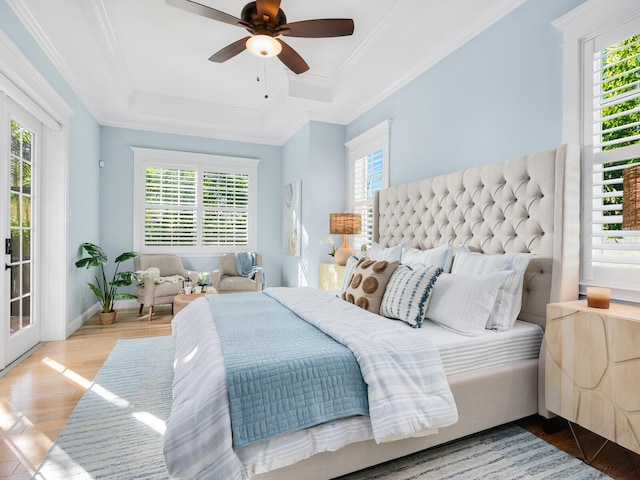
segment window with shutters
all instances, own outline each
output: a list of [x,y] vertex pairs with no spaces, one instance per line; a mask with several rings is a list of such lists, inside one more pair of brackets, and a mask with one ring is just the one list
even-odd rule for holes
[[385,121],[357,137],[347,143],[349,154],[349,212],[362,214],[362,234],[352,236],[353,245],[356,250],[362,249],[363,245],[369,248],[373,240],[374,195],[376,190],[388,187],[388,168],[389,122]]
[[257,171],[258,160],[251,159],[140,148],[134,147],[135,174],[134,179],[135,200],[134,215],[134,250],[145,253],[166,252],[187,255],[197,255],[256,249]]
[[640,24],[637,20],[584,41],[584,113],[583,129],[585,166],[584,187],[583,279],[584,283],[610,286],[619,290],[637,287],[640,276],[640,232],[623,228],[622,204],[624,199],[623,173],[627,168],[640,163]]

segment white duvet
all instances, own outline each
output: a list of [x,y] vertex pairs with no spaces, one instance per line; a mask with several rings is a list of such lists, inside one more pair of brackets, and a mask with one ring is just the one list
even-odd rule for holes
[[426,342],[424,336],[405,324],[375,315],[347,303],[327,292],[306,288],[271,288],[263,291],[351,349],[356,357],[368,388],[370,417],[360,417],[331,423],[289,434],[234,452],[232,446],[231,431],[224,368],[220,345],[208,301],[199,298],[178,314],[173,321],[176,349],[172,412],[167,424],[164,447],[165,461],[170,477],[178,479],[245,479],[257,474],[294,463],[321,451],[336,450],[349,443],[373,438],[379,442],[434,432],[457,421],[457,411],[435,346]]

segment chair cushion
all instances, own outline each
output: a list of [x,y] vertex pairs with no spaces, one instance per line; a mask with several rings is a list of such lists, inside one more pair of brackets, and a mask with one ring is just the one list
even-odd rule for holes
[[226,275],[221,278],[219,286],[219,292],[235,292],[256,291],[256,282],[253,280],[245,277],[237,276],[228,276]]

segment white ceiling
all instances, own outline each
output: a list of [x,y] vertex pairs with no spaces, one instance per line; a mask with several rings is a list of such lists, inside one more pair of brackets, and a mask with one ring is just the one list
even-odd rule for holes
[[[331,0],[303,1],[283,0],[281,6],[289,22],[318,18],[352,18],[356,24],[353,36],[325,39],[283,37],[309,64],[311,70],[300,75],[293,74],[276,58],[260,60],[245,51],[222,65],[208,61],[209,55],[247,34],[243,29],[189,13],[166,4],[163,0],[6,0],[100,124],[149,130],[281,145],[309,119],[347,124],[526,0]],[[203,4],[238,17],[245,3],[231,0],[198,0]],[[260,71],[261,83],[255,80]]]

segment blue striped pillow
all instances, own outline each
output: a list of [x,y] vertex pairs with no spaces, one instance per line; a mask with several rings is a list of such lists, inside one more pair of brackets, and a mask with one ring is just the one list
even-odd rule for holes
[[390,318],[400,320],[414,327],[420,328],[425,315],[433,287],[438,277],[444,270],[438,266],[433,266],[414,270],[410,266],[400,265],[395,271],[391,277],[385,291],[380,308],[380,315]]

